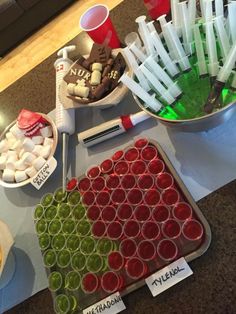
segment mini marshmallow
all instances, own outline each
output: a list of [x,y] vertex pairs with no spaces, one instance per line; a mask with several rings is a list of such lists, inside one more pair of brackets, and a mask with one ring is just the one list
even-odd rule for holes
[[76,86],[74,89],[74,94],[77,96],[84,97],[88,97],[89,91],[89,87],[80,86]]
[[67,90],[70,95],[74,95],[74,88],[76,85],[77,84],[69,83],[67,86]]
[[33,153],[27,152],[25,152],[22,157],[22,159],[24,163],[24,164],[28,165],[32,165],[33,160],[37,158],[36,157]]
[[29,138],[25,138],[22,145],[25,151],[28,152],[32,152],[35,146],[34,142]]
[[43,146],[41,145],[35,145],[34,150],[33,149],[32,154],[37,155],[35,156],[40,156],[41,155],[41,151]]
[[53,138],[47,138],[47,136],[44,140],[43,144],[44,146],[48,145],[53,146],[54,141]]
[[52,127],[51,126],[47,126],[45,127],[40,129],[40,132],[43,137],[52,137]]
[[7,157],[5,156],[1,156],[0,159],[0,170],[1,170],[5,169],[6,165]]
[[18,128],[16,124],[12,127],[11,126],[10,132],[18,139],[24,137],[24,132]]
[[10,149],[14,149],[15,143],[19,140],[17,140],[14,138],[10,139],[7,140],[9,150]]
[[40,156],[33,161],[33,166],[37,171],[41,169],[46,162],[46,160],[41,156]]
[[14,140],[12,139],[16,140],[16,138],[11,132],[7,132],[6,135],[6,139],[9,141]]
[[37,174],[37,173],[36,169],[32,166],[30,167],[28,167],[25,171],[26,174],[30,177],[32,177]]
[[11,156],[7,159],[6,164],[6,169],[8,169],[15,170],[16,168],[16,163],[18,160],[17,156]]
[[32,140],[36,146],[37,145],[42,144],[44,140],[43,136],[34,136],[33,135]]
[[0,141],[0,153],[5,152],[7,151],[9,147],[8,146],[8,142],[5,138],[4,140]]
[[22,148],[19,152],[19,158],[23,158],[22,157],[25,152],[26,151]]
[[51,150],[51,146],[50,145],[47,145],[43,146],[43,147],[40,155],[44,158],[47,159],[49,157]]
[[22,159],[19,159],[19,160],[15,162],[15,168],[18,170],[24,170],[28,167],[27,166]]
[[15,171],[10,169],[5,169],[3,172],[2,176],[2,180],[6,182],[14,182],[15,176]]
[[14,145],[11,146],[11,150],[12,149],[16,151],[20,151],[22,148],[22,141],[18,139],[18,140],[15,141]]
[[15,173],[15,180],[17,183],[20,182],[25,181],[27,179],[27,175],[26,175],[25,171],[21,171],[17,170]]
[[17,160],[18,159],[18,155],[16,151],[15,151],[10,150],[6,152],[6,157],[8,158],[13,157]]

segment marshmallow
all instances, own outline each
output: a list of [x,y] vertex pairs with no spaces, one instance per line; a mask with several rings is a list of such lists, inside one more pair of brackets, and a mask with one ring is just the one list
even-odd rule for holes
[[40,132],[43,137],[52,137],[52,127],[51,126],[47,126],[45,127],[40,129]]
[[[92,67],[92,71],[90,83],[92,85],[99,85],[101,82],[101,78],[102,64],[100,63],[93,63]],[[86,97],[88,96],[83,96]]]
[[14,138],[7,140],[9,150],[10,149],[14,149],[14,147],[15,143],[19,140],[17,140]]
[[24,163],[24,164],[28,165],[32,165],[33,160],[37,158],[36,157],[33,153],[27,152],[26,152],[22,155],[22,159]]
[[74,94],[77,96],[84,97],[88,97],[89,93],[89,87],[80,86],[76,86],[75,88],[74,86]]
[[6,164],[6,169],[8,169],[15,170],[16,168],[16,163],[18,159],[17,156],[11,156],[7,159]]
[[5,139],[1,141],[0,142],[0,153],[5,152],[7,151],[9,147],[8,148],[8,143],[6,139]]
[[3,172],[2,176],[2,180],[8,182],[14,182],[15,175],[15,171],[10,169],[5,169]]
[[6,165],[7,157],[5,156],[1,156],[0,159],[0,170],[1,170],[5,169]]
[[76,85],[72,83],[69,83],[67,86],[67,90],[70,95],[74,95],[74,88]]
[[34,155],[39,156],[41,155],[42,145],[35,145],[35,146],[32,152]]
[[12,149],[16,151],[20,151],[22,148],[22,141],[18,139],[19,140],[14,141],[16,142],[11,146],[11,150]]
[[6,135],[6,139],[9,141],[14,140],[12,139],[16,140],[15,136],[10,132],[7,132]]
[[35,146],[34,142],[29,138],[25,138],[22,145],[25,151],[28,152],[32,152]]
[[40,156],[33,161],[33,166],[37,171],[41,169],[46,162],[46,160],[41,156]]
[[26,151],[22,148],[19,152],[19,158],[21,158],[25,152]]
[[15,151],[10,150],[6,152],[6,157],[8,158],[13,157],[17,160],[18,159],[18,155],[16,151]]
[[43,143],[44,139],[42,136],[34,136],[33,135],[32,140],[36,146],[37,145],[38,145]]
[[26,180],[27,179],[27,175],[26,175],[25,171],[16,171],[15,174],[15,181],[17,182],[21,182]]
[[19,160],[15,162],[15,168],[18,170],[24,170],[28,167],[27,166],[22,159],[19,159]]
[[53,146],[54,141],[53,138],[49,138],[47,136],[44,140],[43,144],[44,146],[48,145]]
[[18,139],[24,137],[24,135],[23,131],[18,128],[16,124],[12,127],[11,126],[10,132]]
[[47,145],[43,146],[43,147],[40,155],[44,158],[47,159],[49,157],[51,150],[51,146],[50,145]]
[[29,167],[25,170],[25,173],[30,177],[34,177],[32,176],[36,175],[37,171],[36,170],[33,166]]

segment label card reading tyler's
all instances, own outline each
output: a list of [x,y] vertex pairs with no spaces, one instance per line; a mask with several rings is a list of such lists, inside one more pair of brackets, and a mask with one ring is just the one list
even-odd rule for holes
[[123,302],[119,293],[120,292],[117,292],[100,301],[89,307],[84,310],[83,309],[83,314],[114,314],[118,313],[122,311],[126,308]]
[[54,171],[57,165],[57,162],[55,158],[53,157],[47,160],[47,161],[44,165],[34,177],[32,177],[31,182],[32,185],[38,190],[40,189]]
[[189,266],[183,257],[170,264],[164,268],[157,272],[153,274],[145,280],[151,292],[154,297],[161,293],[182,280],[193,274],[193,273]]

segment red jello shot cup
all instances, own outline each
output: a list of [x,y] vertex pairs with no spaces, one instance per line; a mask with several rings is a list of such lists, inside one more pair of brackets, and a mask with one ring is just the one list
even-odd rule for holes
[[158,189],[163,190],[169,188],[171,188],[173,186],[174,182],[173,176],[169,173],[167,172],[163,172],[159,174],[156,179],[156,185]]
[[161,236],[160,228],[158,224],[159,223],[157,223],[153,221],[146,221],[142,226],[141,233],[143,238],[147,240],[156,240],[160,238]]
[[128,238],[126,238],[122,240],[119,247],[119,250],[122,256],[126,258],[131,257],[135,255],[137,250],[137,246],[136,242],[132,239]]
[[112,240],[117,240],[121,238],[123,234],[123,227],[121,223],[117,221],[112,221],[114,222],[110,222],[107,226],[107,237]]
[[156,248],[152,241],[148,240],[144,240],[138,243],[137,253],[138,257],[144,261],[149,261],[153,260],[156,256]]
[[153,175],[157,175],[163,172],[164,172],[165,166],[164,162],[160,159],[154,159],[150,161],[149,162],[147,166],[147,169],[149,173]]
[[91,230],[93,237],[97,238],[101,238],[105,236],[106,234],[106,226],[105,222],[101,221],[102,220],[99,220],[95,221],[92,225]]
[[118,205],[117,214],[117,218],[122,221],[126,221],[126,220],[131,218],[133,213],[133,209],[131,205],[126,203],[125,203]]
[[129,171],[129,163],[127,161],[123,160],[119,161],[114,165],[114,173],[120,176],[127,174]]
[[168,239],[174,239],[178,240],[180,238],[181,232],[181,226],[179,222],[177,220],[173,219],[169,219],[163,223],[161,228],[163,236]]
[[140,204],[143,200],[143,194],[141,190],[137,188],[134,188],[130,190],[127,193],[127,203],[131,204],[132,205],[136,205]]
[[143,190],[148,190],[152,188],[154,184],[154,179],[152,175],[148,174],[143,174],[141,175],[140,175],[137,181],[137,187]]
[[152,145],[149,145],[145,147],[141,150],[141,159],[147,162],[148,162],[156,158],[158,154],[156,147]]
[[139,236],[140,232],[140,225],[137,220],[131,219],[127,221],[126,221],[124,225],[124,235],[128,238],[137,238]]
[[123,150],[119,150],[115,152],[111,158],[114,162],[116,162],[123,159],[124,155],[124,151]]
[[142,160],[137,160],[133,162],[132,163],[130,167],[130,173],[134,175],[140,175],[145,173],[146,169],[146,163]]
[[173,206],[177,203],[179,202],[180,197],[179,193],[176,189],[172,188],[168,188],[168,189],[163,190],[161,194],[161,200],[163,203],[164,204],[168,206]]
[[119,176],[115,174],[110,174],[112,175],[108,175],[106,178],[106,187],[111,190],[113,190],[119,187],[120,185],[120,176]]
[[148,270],[146,265],[140,258],[136,257],[131,257],[133,258],[128,259],[126,263],[126,272],[128,276],[132,279],[137,280],[145,276]]
[[97,193],[95,200],[96,205],[101,206],[105,206],[109,204],[110,202],[110,196],[109,192],[105,191],[101,191]]
[[91,179],[95,179],[96,178],[100,175],[101,171],[100,167],[96,165],[93,165],[89,167],[86,172],[86,176]]
[[87,219],[91,221],[95,221],[99,219],[101,212],[101,210],[99,206],[95,205],[90,205],[92,206],[89,206],[86,213]]
[[87,191],[82,195],[81,200],[82,204],[86,205],[84,206],[89,206],[94,204],[95,200],[95,193],[91,191]]
[[88,177],[84,177],[80,179],[78,183],[78,190],[81,192],[85,192],[89,190],[91,186],[91,181]]
[[99,279],[97,275],[93,273],[87,273],[82,277],[81,286],[82,291],[86,294],[90,294],[94,293],[99,290],[100,286],[100,284]]
[[138,149],[134,147],[129,147],[131,148],[127,148],[124,153],[124,160],[128,162],[132,162],[138,159],[139,159],[139,151]]
[[143,199],[145,204],[152,207],[158,205],[160,201],[161,195],[160,197],[160,192],[156,189],[152,188],[154,189],[150,189],[145,192],[144,195]]
[[134,215],[133,214],[134,218],[135,219],[140,222],[144,222],[148,220],[149,219],[151,215],[151,211],[149,207],[146,205],[142,204],[135,206]]
[[126,190],[134,188],[136,184],[136,179],[134,175],[130,174],[127,174],[121,177],[121,187]]
[[170,217],[170,210],[167,206],[163,205],[160,204],[155,207],[152,212],[152,219],[158,223],[162,223],[169,219]]
[[201,242],[203,237],[204,231],[202,224],[198,221],[194,219],[188,219],[190,220],[186,220],[182,226],[182,234],[185,239],[189,241],[194,242],[200,243]]
[[125,202],[126,198],[126,193],[124,189],[118,188],[114,190],[113,190],[111,194],[111,202],[114,204],[120,204],[124,202]]
[[112,171],[114,164],[113,160],[111,159],[107,159],[103,161],[100,165],[101,172],[105,174],[106,173],[110,173]]
[[176,259],[178,255],[178,248],[174,241],[169,239],[162,239],[159,243],[157,247],[157,254],[162,261],[166,262],[170,262]]
[[143,137],[138,137],[134,139],[134,146],[138,149],[140,150],[147,146],[149,142],[147,138]]
[[123,286],[124,282],[122,277],[115,272],[113,271],[107,271],[102,275],[101,282],[101,286],[104,291],[108,293],[113,293],[116,291],[120,290]]
[[117,271],[121,270],[124,266],[125,260],[124,261],[124,256],[118,251],[114,251],[110,253],[109,252],[108,259],[108,265],[111,270]]
[[102,177],[100,176],[91,181],[91,187],[93,191],[97,192],[102,191],[105,187],[105,179]]
[[183,202],[179,202],[173,207],[172,212],[173,217],[177,220],[181,222],[183,222],[187,220],[192,218],[192,208],[189,203]]
[[116,215],[117,215],[115,207],[111,205],[107,205],[102,208],[101,216],[101,220],[103,220],[105,222],[111,222],[115,220],[116,219]]

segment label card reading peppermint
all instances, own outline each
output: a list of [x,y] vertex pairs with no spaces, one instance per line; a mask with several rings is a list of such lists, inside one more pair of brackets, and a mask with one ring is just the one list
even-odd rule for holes
[[170,264],[164,268],[157,272],[153,274],[145,280],[151,292],[154,297],[181,281],[189,276],[193,274],[193,273],[189,266],[183,257]]
[[40,189],[54,171],[57,165],[57,162],[55,158],[53,157],[47,160],[47,161],[44,165],[34,177],[32,177],[31,182],[32,185],[38,190]]
[[84,310],[83,309],[83,314],[114,314],[118,313],[122,311],[126,308],[123,302],[119,293],[120,292],[117,292],[100,301],[89,307]]

